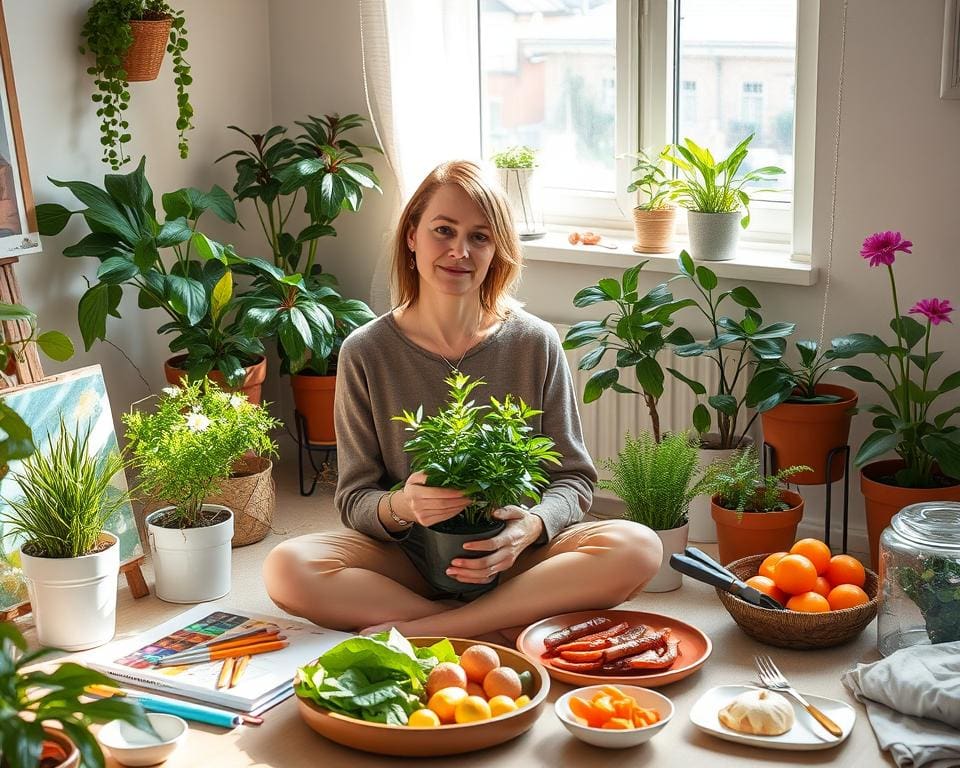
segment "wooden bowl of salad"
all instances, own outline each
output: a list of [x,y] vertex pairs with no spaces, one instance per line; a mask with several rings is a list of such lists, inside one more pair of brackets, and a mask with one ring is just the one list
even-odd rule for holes
[[[431,757],[469,752],[501,744],[526,732],[538,718],[549,694],[549,676],[543,666],[511,648],[475,640],[451,638],[387,636],[383,634],[370,638],[353,637],[330,650],[315,663],[299,669],[295,683],[299,712],[309,727],[338,744],[373,753],[407,757]],[[492,676],[487,688],[494,693],[486,707],[494,709],[491,715],[476,699],[488,699],[488,693],[480,693],[476,680],[468,681],[467,697],[456,695],[437,701],[427,695],[426,687],[431,669],[439,663],[459,665],[462,654],[475,645],[494,651],[472,652],[462,661],[475,679],[482,670],[482,660],[498,660],[501,672]],[[517,697],[507,696],[515,682],[514,673],[525,682],[526,692]],[[471,698],[458,709],[457,722],[444,707]],[[445,717],[441,723],[432,722],[433,705]],[[466,662],[480,656],[480,669]],[[515,708],[511,708],[501,697],[512,698]],[[413,654],[402,652],[406,642]]]

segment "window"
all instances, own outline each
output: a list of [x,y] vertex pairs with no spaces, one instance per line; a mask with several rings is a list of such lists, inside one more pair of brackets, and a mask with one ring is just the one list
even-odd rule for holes
[[696,81],[690,80],[683,80],[681,84],[680,93],[680,98],[678,114],[679,121],[685,124],[696,124],[697,120],[697,100]]

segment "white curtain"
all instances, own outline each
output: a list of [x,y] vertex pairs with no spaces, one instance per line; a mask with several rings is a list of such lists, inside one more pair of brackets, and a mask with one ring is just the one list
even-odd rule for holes
[[[480,109],[477,7],[475,0],[360,0],[364,86],[373,126],[397,182],[398,195],[394,202],[394,221],[399,217],[400,209],[426,174],[439,163],[451,159],[480,159]],[[371,283],[371,307],[380,314],[389,308],[389,232]]]

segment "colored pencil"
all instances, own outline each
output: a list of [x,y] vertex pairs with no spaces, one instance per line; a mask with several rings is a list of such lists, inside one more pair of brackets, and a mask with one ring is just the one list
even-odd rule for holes
[[233,675],[235,660],[233,657],[228,657],[224,659],[215,687],[217,689],[221,689],[229,685]]
[[232,688],[236,686],[247,667],[251,659],[250,655],[245,655],[236,659],[231,679],[228,687]]
[[138,701],[145,711],[177,715],[185,719],[226,728],[232,728],[241,724],[258,725],[262,723],[262,719],[240,714],[217,708],[164,697],[134,692],[109,686],[91,685],[86,690],[91,694],[102,698],[115,697],[125,697]]
[[254,655],[279,650],[288,646],[289,642],[277,640],[234,648],[219,650],[211,650],[207,649],[201,650],[188,656],[168,657],[163,659],[156,665],[162,667],[188,665],[211,662],[232,657],[237,657],[245,655]]
[[163,657],[164,661],[183,656],[187,656],[203,650],[222,649],[237,647],[263,642],[282,639],[279,635],[279,629],[265,630],[228,639],[221,641],[198,645],[170,655]]
[[189,650],[193,650],[226,643],[230,643],[264,634],[276,634],[280,632],[280,629],[274,625],[265,625],[236,633],[226,633],[206,641],[193,646]]

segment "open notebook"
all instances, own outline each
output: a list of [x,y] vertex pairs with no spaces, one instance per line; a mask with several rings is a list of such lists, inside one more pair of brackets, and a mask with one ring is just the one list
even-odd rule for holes
[[[169,695],[184,697],[254,715],[292,694],[292,679],[300,666],[312,661],[329,649],[352,635],[284,618],[262,616],[234,609],[226,610],[207,603],[198,605],[149,630],[76,656],[75,660],[107,674],[119,682],[150,689]],[[223,661],[184,666],[156,667],[155,663],[162,658],[211,640],[221,635],[260,627],[266,625],[277,626],[290,644],[281,650],[252,656],[249,665],[235,687],[217,690],[215,686]]]

